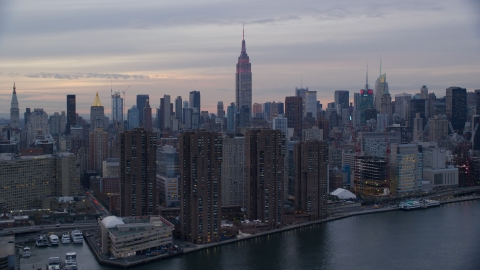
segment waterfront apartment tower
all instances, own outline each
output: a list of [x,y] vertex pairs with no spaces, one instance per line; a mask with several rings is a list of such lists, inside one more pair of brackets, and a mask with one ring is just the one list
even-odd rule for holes
[[122,217],[131,216],[140,216],[153,215],[157,213],[157,209],[158,195],[156,181],[156,161],[157,139],[156,133],[140,128],[136,128],[131,130],[125,131],[120,134],[120,180],[121,184],[120,189],[120,214]]
[[205,244],[219,241],[221,226],[221,174],[222,152],[222,138],[218,133],[201,131],[186,132],[180,136],[180,175],[181,179],[180,183],[180,227],[181,239],[196,244]]
[[455,87],[450,87],[446,89],[446,113],[447,119],[450,123],[455,133],[462,134],[464,129],[467,116],[467,94],[465,88]]
[[236,65],[236,74],[235,87],[236,91],[235,103],[238,110],[242,109],[244,107],[249,108],[245,110],[249,113],[248,117],[251,118],[252,106],[252,78],[251,65],[248,54],[247,55],[244,36],[243,35],[241,52]]
[[247,207],[247,186],[245,146],[245,137],[226,137],[223,139],[222,156],[222,192],[221,196],[222,200],[222,206],[227,206],[238,205],[242,207]]
[[327,218],[327,196],[328,192],[327,188],[328,178],[328,143],[313,140],[298,143],[294,145],[295,186],[295,209],[297,214],[309,215],[310,222],[311,221]]
[[16,87],[14,82],[13,89],[12,98],[11,102],[10,115],[10,126],[13,128],[18,128],[19,126],[20,119],[19,118],[19,106],[17,97],[16,92]]
[[255,129],[249,129],[246,135],[246,153],[248,193],[247,214],[248,219],[253,220],[259,219],[268,224],[268,228],[271,229],[282,227],[285,177],[284,161],[286,149],[285,135],[279,130]]

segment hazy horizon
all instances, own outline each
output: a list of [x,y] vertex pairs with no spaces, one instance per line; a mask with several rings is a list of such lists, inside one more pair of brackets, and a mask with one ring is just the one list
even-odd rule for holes
[[416,94],[424,84],[439,97],[445,95],[445,89],[451,86],[459,86],[471,91],[480,88],[480,36],[479,4],[475,0],[447,1],[420,1],[388,2],[376,0],[358,2],[350,0],[330,4],[326,1],[243,1],[240,6],[237,2],[195,1],[185,0],[163,3],[144,1],[137,3],[126,1],[84,1],[80,2],[44,1],[0,1],[0,106],[5,107],[0,113],[0,117],[8,118],[13,84],[16,83],[21,116],[26,108],[43,108],[49,115],[66,109],[66,94],[77,94],[77,113],[87,116],[97,91],[107,114],[110,118],[110,84],[115,92],[120,92],[131,85],[126,94],[126,110],[133,105],[137,94],[149,94],[153,109],[159,106],[159,100],[164,94],[188,100],[188,93],[193,90],[201,91],[202,110],[216,112],[217,101],[223,101],[225,107],[235,100],[235,65],[241,49],[242,25],[245,24],[245,42],[252,66],[253,86],[253,102],[284,101],[285,96],[294,95],[294,88],[302,86],[317,92],[317,97],[324,106],[333,100],[333,90],[349,90],[352,103],[353,93],[364,87],[366,66],[369,65],[369,82],[372,89],[380,71],[380,56],[382,60],[382,73],[386,73],[392,97],[401,92]]

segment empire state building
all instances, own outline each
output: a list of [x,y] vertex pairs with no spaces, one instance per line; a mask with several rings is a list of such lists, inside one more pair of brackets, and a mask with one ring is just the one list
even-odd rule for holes
[[240,114],[240,121],[239,126],[248,126],[251,117],[252,107],[252,81],[251,64],[249,61],[249,57],[246,51],[246,47],[244,38],[243,34],[241,54],[238,58],[238,62],[236,66],[236,105],[238,109],[238,113]]

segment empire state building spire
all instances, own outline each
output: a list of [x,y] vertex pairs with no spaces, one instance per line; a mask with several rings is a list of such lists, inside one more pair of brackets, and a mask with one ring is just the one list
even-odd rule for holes
[[11,104],[10,113],[10,126],[14,128],[18,128],[19,124],[19,113],[18,100],[16,94],[16,89],[15,82],[13,86],[13,91]]
[[241,53],[239,57],[236,66],[236,105],[240,114],[240,122],[238,127],[244,127],[248,126],[250,121],[252,109],[252,78],[251,65],[248,54],[247,55],[244,34],[244,30],[243,32]]

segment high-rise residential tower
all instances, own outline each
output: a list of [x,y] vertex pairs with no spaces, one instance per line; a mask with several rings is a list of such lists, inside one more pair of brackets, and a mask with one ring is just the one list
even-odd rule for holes
[[18,128],[20,120],[19,119],[19,112],[18,101],[16,93],[16,87],[14,82],[13,89],[12,98],[10,112],[10,126],[14,128]]
[[295,210],[303,214],[309,215],[310,221],[326,218],[327,214],[327,196],[328,192],[327,188],[328,178],[328,143],[313,140],[311,141],[300,142],[294,145],[295,183]]
[[446,113],[447,119],[451,124],[454,132],[462,134],[464,129],[467,118],[467,94],[465,88],[455,87],[450,87],[446,89]]
[[252,105],[252,79],[251,64],[249,61],[249,57],[246,51],[245,39],[243,35],[241,53],[238,58],[238,62],[236,66],[236,96],[235,103],[239,111],[244,107],[249,108],[244,110],[249,111],[249,118],[251,117]]
[[70,134],[70,127],[76,125],[76,95],[67,95],[67,122],[66,133],[69,134]]
[[156,181],[156,160],[157,138],[155,133],[141,128],[137,128],[132,130],[122,132],[120,136],[120,180],[121,184],[120,189],[120,216],[140,216],[153,215],[157,213],[157,209],[158,195]]
[[283,226],[283,209],[285,177],[285,172],[284,168],[285,164],[286,147],[285,136],[280,130],[254,129],[247,130],[245,149],[246,153],[247,175],[248,194],[247,211],[247,217],[251,220],[259,219],[267,223],[269,229],[279,228]]
[[223,137],[222,156],[222,206],[239,205],[243,207],[247,207],[247,191],[245,145],[245,137]]
[[222,152],[222,138],[218,133],[201,131],[187,132],[180,135],[180,175],[181,179],[180,192],[180,218],[181,222],[180,227],[181,237],[183,241],[188,241],[197,244],[204,244],[219,241],[221,226],[221,174]]

